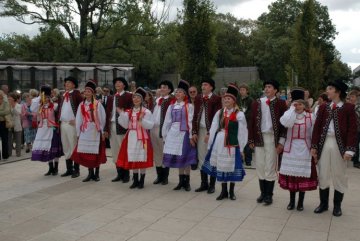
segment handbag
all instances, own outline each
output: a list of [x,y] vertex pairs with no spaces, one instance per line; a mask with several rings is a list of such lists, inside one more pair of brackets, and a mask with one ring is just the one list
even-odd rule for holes
[[7,129],[13,128],[14,126],[14,122],[13,118],[11,114],[7,114],[9,115],[5,115],[5,125]]

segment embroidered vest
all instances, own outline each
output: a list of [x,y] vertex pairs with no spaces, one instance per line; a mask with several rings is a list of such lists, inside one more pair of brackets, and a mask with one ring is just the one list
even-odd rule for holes
[[174,109],[174,106],[176,105],[172,105],[171,108],[172,122],[179,122],[180,124],[180,131],[188,131],[187,123],[187,119],[185,109],[185,105],[183,105],[181,109]]
[[40,121],[38,126],[39,128],[43,127],[43,120],[46,119],[47,119],[47,126],[50,127],[56,127],[60,126],[56,123],[55,118],[55,114],[54,107],[53,105],[51,106],[47,107],[49,108],[40,107],[41,109],[39,115],[40,113]]
[[[227,118],[230,118],[228,122],[228,127],[226,131],[225,129],[226,133],[225,146],[239,146],[238,137],[237,138],[238,130],[239,126],[236,117],[237,112],[236,111],[230,114],[235,114],[235,120],[234,120],[229,117]],[[223,120],[224,114],[224,109],[221,109],[219,116],[219,123],[218,132],[221,130],[226,128],[225,124],[225,120]]]
[[311,139],[312,121],[311,114],[307,112],[304,118],[305,119],[303,123],[295,123],[293,127],[292,128],[288,128],[286,141],[284,147],[284,152],[290,153],[291,149],[291,145],[293,140],[297,139],[304,140],[309,150],[310,150],[311,146]]

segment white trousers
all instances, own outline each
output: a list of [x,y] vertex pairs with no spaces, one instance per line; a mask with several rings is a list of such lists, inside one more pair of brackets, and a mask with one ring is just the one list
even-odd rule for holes
[[111,148],[112,156],[113,163],[116,163],[117,161],[120,148],[125,135],[117,135],[116,132],[116,124],[115,122],[111,122],[110,136],[110,140],[109,138]]
[[62,146],[64,154],[65,160],[70,159],[75,147],[77,142],[77,138],[76,127],[72,125],[69,124],[69,122],[61,122],[60,128],[61,134],[61,138]]
[[207,133],[207,132],[206,128],[204,128],[200,127],[199,129],[197,145],[198,162],[198,166],[201,170],[201,168],[203,164],[208,151],[208,143],[205,143],[204,140]]
[[151,128],[150,135],[151,141],[153,148],[153,152],[154,160],[156,167],[162,167],[163,165],[163,156],[164,142],[162,138],[159,138],[159,130],[160,132],[159,126],[154,126],[152,130]]
[[321,155],[320,159],[318,163],[319,185],[321,189],[325,189],[330,187],[332,177],[333,184],[335,189],[340,192],[343,193],[347,190],[348,184],[348,179],[346,173],[347,166],[347,162],[342,157],[337,144],[335,136],[327,136],[325,140],[324,146]]
[[258,177],[261,180],[271,181],[275,181],[277,178],[276,170],[277,160],[278,157],[274,143],[274,134],[264,133],[263,134],[264,147],[255,147],[255,155],[256,169]]

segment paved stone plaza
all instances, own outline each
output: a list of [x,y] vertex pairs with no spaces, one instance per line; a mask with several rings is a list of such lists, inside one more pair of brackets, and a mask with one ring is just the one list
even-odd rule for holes
[[[0,241],[34,240],[39,241],[89,241],[142,240],[159,241],[163,240],[202,241],[240,240],[245,241],[319,241],[328,240],[335,241],[360,240],[360,170],[349,167],[349,190],[343,203],[343,216],[339,218],[332,217],[331,211],[316,216],[312,211],[318,203],[318,191],[306,193],[304,212],[287,211],[288,193],[276,187],[273,205],[266,207],[261,204],[257,204],[255,200],[259,193],[255,170],[247,170],[245,181],[236,186],[237,201],[215,201],[220,189],[219,184],[215,194],[197,193],[171,190],[177,183],[177,171],[171,170],[169,186],[160,186],[151,184],[156,174],[153,169],[146,175],[145,190],[129,190],[129,184],[110,183],[115,173],[110,157],[108,163],[102,166],[100,182],[81,183],[88,171],[82,168],[81,177],[76,179],[42,176],[47,170],[47,165],[26,160],[0,165]],[[191,183],[193,191],[199,184],[199,172],[192,172]],[[64,160],[61,160],[60,173],[64,172]]]

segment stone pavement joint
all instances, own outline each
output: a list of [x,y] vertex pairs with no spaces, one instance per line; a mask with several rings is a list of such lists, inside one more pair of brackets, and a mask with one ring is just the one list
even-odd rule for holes
[[[73,179],[56,176],[46,177],[42,175],[48,170],[45,163],[33,162],[28,159],[0,166],[0,241],[7,241],[117,241],[127,240],[134,241],[146,240],[157,241],[167,240],[196,241],[228,240],[257,241],[348,241],[360,240],[360,179],[359,170],[351,167],[349,162],[348,174],[349,180],[349,190],[345,195],[343,206],[343,216],[338,218],[332,216],[332,191],[329,211],[319,215],[314,214],[313,210],[318,204],[318,191],[306,192],[303,212],[286,210],[289,196],[288,192],[281,189],[277,185],[274,192],[274,204],[268,207],[256,203],[256,198],[259,194],[258,183],[255,170],[249,169],[243,182],[235,185],[237,200],[215,201],[221,187],[217,184],[215,194],[195,193],[194,189],[200,184],[199,171],[191,171],[191,192],[173,191],[172,188],[177,185],[178,174],[177,170],[171,170],[169,185],[152,185],[155,175],[154,168],[147,171],[144,190],[129,190],[129,184],[112,183],[111,179],[115,176],[115,170],[110,157],[108,162],[101,166],[100,175],[101,181],[85,183],[80,182],[87,174],[87,170],[81,167],[81,177]],[[64,160],[60,159],[59,173],[63,172],[65,168]]]

